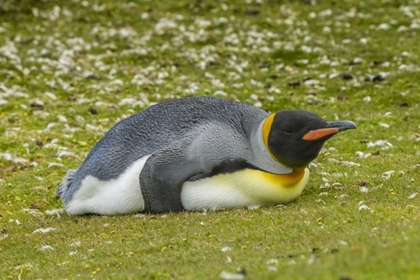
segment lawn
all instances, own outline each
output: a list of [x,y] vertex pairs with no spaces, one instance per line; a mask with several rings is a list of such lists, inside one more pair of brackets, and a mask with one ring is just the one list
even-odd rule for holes
[[[0,276],[4,279],[340,279],[420,279],[420,93],[420,1],[289,1],[259,0],[235,1],[104,1],[69,1],[3,0],[0,4]],[[285,109],[302,109],[314,112],[328,120],[353,120],[359,129],[344,132],[329,140],[311,168],[311,178],[301,197],[289,204],[266,208],[155,215],[95,216],[70,217],[61,210],[61,202],[54,197],[56,188],[69,169],[77,168],[91,148],[116,122],[155,103],[180,97],[201,95],[214,96],[249,103],[273,112]]]

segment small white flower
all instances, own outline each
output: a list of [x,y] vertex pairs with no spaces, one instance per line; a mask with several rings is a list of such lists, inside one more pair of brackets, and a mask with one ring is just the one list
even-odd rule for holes
[[82,244],[82,242],[78,241],[71,243],[70,246],[75,247],[80,247]]
[[58,158],[65,157],[76,157],[75,153],[67,151],[60,151],[57,155]]
[[227,95],[227,93],[223,91],[219,90],[216,91],[212,94],[215,96],[221,96],[226,97]]
[[41,247],[40,250],[43,251],[54,251],[54,248],[48,245],[45,245]]
[[46,104],[42,101],[40,100],[36,100],[32,102],[31,105],[35,107],[44,107],[45,105]]
[[361,38],[359,41],[359,43],[363,44],[367,44],[368,40],[365,38]]
[[267,261],[266,262],[267,266],[268,265],[278,264],[278,260],[273,258],[271,259],[270,259]]
[[386,129],[390,128],[390,125],[385,123],[379,123],[379,127],[380,126],[384,128],[388,128]]
[[369,191],[369,189],[365,187],[361,187],[359,188],[360,192],[364,193],[368,193]]
[[313,51],[311,47],[304,45],[302,45],[300,49],[304,52],[307,53],[312,53]]
[[56,100],[56,95],[50,92],[45,92],[44,95],[53,100]]
[[268,266],[267,269],[269,272],[274,272],[278,271],[278,268],[274,266]]
[[318,166],[316,163],[312,162],[308,165],[309,170],[310,169],[313,168],[317,168]]
[[15,224],[19,225],[22,223],[17,219],[11,219],[7,222],[12,223],[17,223]]
[[362,205],[359,207],[359,211],[366,210],[371,210],[368,206],[364,205]]
[[389,180],[393,173],[394,175],[395,171],[394,170],[390,170],[388,171],[387,171],[383,173],[382,174],[382,178],[386,180]]
[[221,278],[227,280],[238,280],[245,279],[245,274],[243,273],[234,273],[230,272],[222,271],[220,275]]
[[4,160],[9,161],[11,161],[15,163],[25,163],[29,160],[22,158],[18,157],[14,157],[9,153],[0,153],[0,158],[1,156]]
[[419,193],[415,192],[417,193],[414,193],[410,195],[409,195],[408,199],[414,199],[417,195]]
[[410,28],[413,29],[419,29],[420,28],[420,24],[416,22],[414,22],[410,24]]
[[61,163],[49,163],[47,168],[56,167],[62,167],[65,166]]
[[225,246],[221,248],[222,253],[223,252],[227,252],[232,250],[231,249],[229,246]]
[[346,246],[349,244],[347,242],[342,240],[338,240],[338,244],[342,246]]
[[354,162],[348,161],[343,161],[339,162],[340,165],[349,166],[354,166],[358,167],[361,165],[359,164]]
[[371,101],[371,97],[369,96],[367,96],[363,98],[363,102],[364,101],[368,103]]
[[351,43],[351,40],[349,39],[343,39],[342,42],[343,44],[347,44]]
[[360,151],[358,151],[356,152],[356,156],[358,156],[360,158],[367,158],[372,155],[370,154],[372,153],[364,153]]
[[363,59],[359,57],[356,57],[351,61],[355,64],[361,64],[363,61]]
[[380,24],[377,28],[379,30],[388,30],[390,27],[390,25],[386,23],[384,23]]
[[325,26],[322,28],[322,32],[327,33],[325,34],[330,34],[331,32],[331,27],[327,26]]
[[393,148],[393,145],[389,142],[385,140],[378,140],[374,142],[371,142],[367,143],[367,147],[370,148],[377,147],[377,146],[381,147],[382,150],[386,150],[390,148]]
[[307,261],[307,265],[312,265],[316,259],[316,255],[312,254],[308,259]]
[[120,86],[124,85],[124,83],[121,79],[117,79],[112,81],[111,80],[110,85],[122,85]]
[[5,239],[8,238],[9,235],[7,234],[2,234],[4,235],[0,236],[0,241]]
[[315,86],[320,84],[320,81],[319,80],[311,79],[309,80],[307,80],[304,82],[305,86],[309,87],[311,86]]
[[47,228],[40,228],[33,231],[32,234],[39,233],[48,233],[48,232],[56,230],[55,228],[49,227]]
[[328,10],[324,10],[318,13],[318,16],[321,17],[325,17],[333,15],[332,14],[332,10],[330,9],[326,9]]
[[48,215],[57,215],[58,218],[60,218],[60,213],[63,213],[64,211],[64,209],[62,208],[58,209],[55,209],[47,210],[44,212]]
[[119,106],[130,105],[136,102],[136,99],[134,98],[124,98],[120,100],[118,104]]
[[258,102],[254,103],[254,106],[260,108],[262,107],[262,103],[260,101],[256,101]]

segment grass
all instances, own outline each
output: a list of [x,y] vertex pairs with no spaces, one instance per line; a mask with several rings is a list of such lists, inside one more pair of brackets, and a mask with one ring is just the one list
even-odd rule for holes
[[[245,271],[247,279],[417,279],[420,275],[419,259],[420,181],[419,155],[420,121],[418,18],[420,11],[419,1],[315,1],[305,1],[227,1],[223,2],[205,1],[27,1],[0,1],[0,269],[2,279],[220,279],[224,272],[234,273]],[[131,215],[114,217],[49,215],[49,210],[61,208],[61,203],[54,198],[56,188],[68,169],[77,167],[94,144],[119,120],[154,103],[189,95],[216,95],[257,105],[272,111],[296,108],[312,111],[329,120],[348,119],[356,122],[359,129],[341,134],[329,141],[316,161],[309,184],[300,198],[285,206],[261,209],[155,215]],[[54,228],[45,234],[33,231],[41,229]]]

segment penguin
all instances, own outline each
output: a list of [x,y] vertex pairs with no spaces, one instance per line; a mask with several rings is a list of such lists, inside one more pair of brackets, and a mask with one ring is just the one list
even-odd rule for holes
[[69,170],[57,190],[57,197],[61,198],[66,212],[70,215],[81,215],[88,214],[111,215],[135,213],[153,213],[212,210],[220,209],[268,206],[291,202],[301,194],[309,179],[309,163],[317,157],[325,141],[341,131],[357,128],[352,121],[327,122],[314,113],[301,110],[285,110],[271,114],[257,107],[238,102],[212,97],[188,97],[156,104],[119,122],[106,133],[91,150],[82,164],[75,170]]

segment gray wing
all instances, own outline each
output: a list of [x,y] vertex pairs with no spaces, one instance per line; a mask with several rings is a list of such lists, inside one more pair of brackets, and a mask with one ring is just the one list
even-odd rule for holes
[[184,149],[185,143],[178,143],[178,144],[167,147],[156,152],[149,157],[144,166],[140,175],[140,184],[145,204],[145,211],[153,213],[168,212],[178,212],[183,210],[180,195],[183,182],[196,173],[200,173],[200,169],[197,163],[193,159],[189,159]]
[[244,136],[235,131],[231,128],[220,125],[208,125],[199,129],[192,134],[180,141],[157,151],[150,156],[146,162],[140,175],[140,183],[145,204],[145,211],[154,213],[167,212],[178,212],[184,209],[181,200],[181,195],[182,186],[184,182],[212,176],[218,173],[233,171],[223,167],[236,168],[242,168],[247,165],[245,158],[247,157],[250,151],[249,145],[244,140]]

